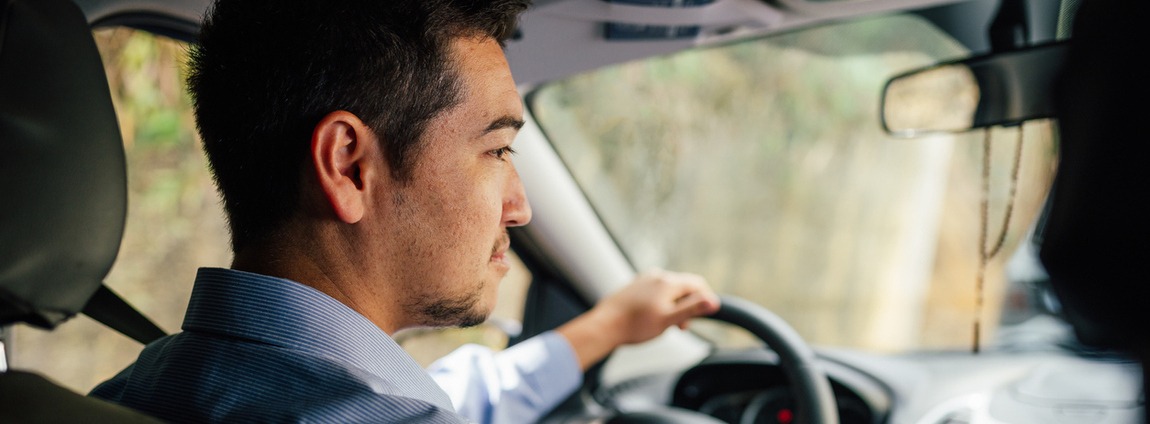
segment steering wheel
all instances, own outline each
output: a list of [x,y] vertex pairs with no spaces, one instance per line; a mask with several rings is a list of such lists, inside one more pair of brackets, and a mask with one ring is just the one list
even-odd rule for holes
[[[825,373],[817,362],[814,353],[797,332],[779,316],[752,302],[732,296],[721,295],[721,309],[708,318],[729,323],[745,329],[766,343],[778,356],[785,375],[787,376],[796,406],[797,422],[807,424],[839,424],[836,401]],[[666,410],[619,414],[609,420],[607,424],[634,424],[657,423],[669,424],[712,423],[720,422],[711,417],[683,409],[669,408]]]

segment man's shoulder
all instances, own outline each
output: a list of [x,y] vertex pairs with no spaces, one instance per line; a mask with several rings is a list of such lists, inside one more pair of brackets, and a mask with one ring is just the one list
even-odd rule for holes
[[137,361],[115,377],[97,387],[91,394],[172,422],[216,423],[221,422],[415,422],[455,423],[465,421],[462,417],[428,402],[400,395],[392,383],[335,360],[269,344],[199,333],[186,332],[162,338],[146,347]]

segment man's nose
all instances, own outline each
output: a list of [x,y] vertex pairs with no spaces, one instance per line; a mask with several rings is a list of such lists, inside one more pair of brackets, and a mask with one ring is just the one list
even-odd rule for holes
[[525,190],[516,170],[512,167],[510,176],[507,181],[503,198],[502,221],[507,227],[521,226],[527,224],[530,220],[532,216],[532,211],[525,194]]

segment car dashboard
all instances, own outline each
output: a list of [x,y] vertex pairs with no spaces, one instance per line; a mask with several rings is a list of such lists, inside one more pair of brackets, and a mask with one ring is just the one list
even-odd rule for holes
[[[924,352],[889,356],[842,349],[816,349],[837,401],[841,424],[1075,423],[1141,423],[1146,396],[1142,393],[1141,366],[1133,359],[1112,355],[1091,355],[1062,350],[1031,352],[993,351],[976,354],[968,352]],[[683,372],[655,374],[625,380],[613,385],[586,390],[548,416],[543,423],[597,422],[594,417],[610,416],[614,412],[638,412],[671,407],[695,411],[732,424],[784,424],[799,422],[786,378],[775,354],[765,348],[734,350],[717,349],[703,361]]]
[[[673,389],[671,405],[701,412],[729,423],[794,423],[795,416],[794,401],[785,376],[776,356],[765,350],[720,351],[682,375]],[[855,370],[828,362],[827,371],[838,407],[838,416],[842,424],[869,424],[881,421],[889,413],[890,397],[880,384]]]

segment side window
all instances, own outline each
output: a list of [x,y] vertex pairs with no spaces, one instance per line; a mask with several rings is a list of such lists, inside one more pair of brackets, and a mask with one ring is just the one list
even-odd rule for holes
[[[102,56],[122,134],[127,161],[129,191],[127,224],[117,261],[104,282],[167,332],[179,332],[198,266],[227,266],[231,259],[228,234],[218,196],[208,172],[195,127],[189,99],[182,80],[187,48],[185,43],[126,28],[104,28],[93,33]],[[36,371],[74,390],[84,394],[134,361],[144,346],[80,314],[50,333],[28,327],[15,328],[11,361],[14,367]]]

